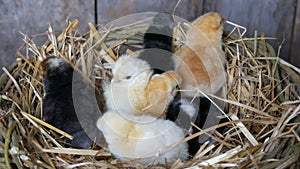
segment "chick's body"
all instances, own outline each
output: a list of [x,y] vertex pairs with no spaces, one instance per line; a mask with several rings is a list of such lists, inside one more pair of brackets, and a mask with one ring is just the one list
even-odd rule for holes
[[[222,48],[222,37],[223,29],[222,25],[223,19],[219,14],[215,13],[207,13],[193,21],[192,26],[187,32],[186,35],[185,45],[174,54],[178,57],[175,62],[177,63],[175,71],[179,73],[182,78],[182,84],[181,88],[184,90],[191,90],[197,88],[208,93],[216,93],[225,83],[226,78],[224,69],[225,59],[225,54]],[[193,96],[195,92],[185,92],[185,94],[189,96]]]
[[183,143],[178,145],[174,145],[185,137],[183,130],[174,123],[168,120],[160,119],[150,116],[146,115],[138,116],[133,116],[133,121],[126,119],[128,118],[123,116],[119,113],[114,111],[108,111],[98,120],[97,127],[102,131],[105,138],[108,144],[108,147],[111,153],[121,160],[136,159],[139,163],[144,164],[156,163],[165,164],[166,159],[170,164],[171,163],[178,159],[185,160],[188,156],[187,148],[187,144]]

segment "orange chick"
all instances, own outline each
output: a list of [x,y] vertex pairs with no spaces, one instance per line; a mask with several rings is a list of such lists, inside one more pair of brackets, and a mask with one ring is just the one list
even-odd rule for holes
[[186,36],[185,45],[177,51],[175,53],[176,57],[174,57],[176,65],[175,71],[182,77],[182,82],[181,89],[185,91],[183,94],[191,97],[195,95],[195,90],[199,89],[204,92],[214,94],[221,89],[222,86],[224,86],[226,79],[226,73],[224,69],[225,59],[225,54],[222,48],[222,40],[223,26],[222,26],[224,19],[217,13],[212,12],[201,16],[192,22],[192,27],[187,31]]
[[161,118],[165,118],[167,109],[177,92],[176,88],[178,88],[181,82],[181,77],[176,73],[172,71],[168,71],[162,74],[156,74],[152,76],[146,88],[146,97],[148,102],[147,104],[148,106],[142,109],[144,115],[145,114],[152,115],[152,116]]

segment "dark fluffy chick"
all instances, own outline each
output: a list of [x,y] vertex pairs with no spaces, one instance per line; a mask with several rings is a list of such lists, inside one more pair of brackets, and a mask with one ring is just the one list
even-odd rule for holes
[[[48,123],[72,135],[75,138],[72,140],[65,138],[63,139],[73,147],[80,148],[88,148],[92,143],[92,141],[81,125],[85,125],[85,129],[89,130],[89,124],[92,124],[92,121],[88,122],[89,120],[94,119],[93,116],[97,116],[97,114],[91,115],[87,113],[95,111],[95,106],[90,104],[92,103],[86,99],[84,99],[89,97],[90,89],[87,85],[83,83],[83,79],[75,72],[71,66],[60,57],[51,57],[43,61],[44,75],[45,73],[44,82],[45,92],[46,94],[43,101],[43,119]],[[72,87],[80,88],[82,90],[75,93],[72,91]],[[94,132],[90,133],[92,137],[97,135]],[[76,75],[77,80],[72,79]],[[78,121],[80,117],[82,124]],[[76,104],[74,104],[74,97],[76,101]],[[81,100],[85,100],[83,103],[79,103],[83,101]],[[96,123],[95,125],[91,128],[95,128]]]

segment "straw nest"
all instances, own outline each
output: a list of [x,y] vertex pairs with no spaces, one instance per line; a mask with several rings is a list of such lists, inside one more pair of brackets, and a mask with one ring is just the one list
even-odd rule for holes
[[[44,94],[44,89],[42,81],[41,60],[50,55],[57,55],[74,64],[80,62],[79,71],[88,77],[92,76],[96,77],[95,87],[101,91],[100,82],[109,78],[111,74],[109,69],[105,68],[105,63],[114,62],[120,54],[125,52],[134,54],[132,49],[142,48],[142,38],[148,24],[141,21],[134,24],[108,28],[100,27],[96,28],[93,24],[89,24],[90,31],[84,34],[80,33],[77,28],[78,21],[69,22],[64,31],[60,33],[53,31],[50,25],[47,32],[38,36],[48,37],[47,41],[41,46],[37,46],[31,37],[24,35],[24,45],[19,48],[17,61],[8,68],[3,68],[4,72],[0,80],[1,95],[0,100],[1,105],[0,112],[0,167],[5,168],[76,168],[80,167],[95,168],[142,168],[137,164],[121,162],[113,158],[109,152],[95,145],[90,149],[78,149],[66,148],[59,137],[67,134],[50,126],[41,120],[42,114],[42,101]],[[226,104],[230,121],[199,131],[196,135],[210,132],[210,136],[217,142],[210,144],[203,144],[194,159],[184,162],[177,161],[167,168],[205,167],[265,168],[274,168],[299,167],[300,143],[300,96],[300,73],[299,69],[280,59],[274,49],[268,44],[263,36],[259,37],[247,38],[243,36],[242,27],[235,25],[233,30],[224,33],[224,46],[227,56],[227,98],[218,98]],[[184,38],[184,28],[188,23],[182,23],[177,26],[174,32],[178,43]],[[217,133],[215,129],[226,126],[225,133]],[[92,71],[84,68],[90,67],[94,63]],[[167,166],[155,166],[160,169]],[[130,51],[127,47],[133,47]]]

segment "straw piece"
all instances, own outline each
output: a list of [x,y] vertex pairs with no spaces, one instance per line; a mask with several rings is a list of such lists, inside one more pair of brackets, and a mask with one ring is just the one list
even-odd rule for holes
[[9,127],[7,131],[5,142],[4,149],[4,155],[6,166],[6,167],[10,169],[11,167],[11,166],[9,158],[9,145],[11,138],[12,133],[17,123],[15,122],[13,122]]
[[69,134],[49,124],[29,114],[25,112],[21,112],[21,114],[27,118],[30,118],[42,125],[60,134],[65,137],[67,137],[67,138],[72,140],[73,138],[74,137]]
[[[89,26],[91,30],[91,34],[94,35],[95,35],[95,36],[98,41],[102,41],[100,40],[102,39],[100,35],[93,24],[92,23],[88,23]],[[111,58],[115,61],[117,59],[115,55],[110,48],[109,50],[106,45],[104,44],[106,43],[101,43],[101,46],[104,51],[105,49],[105,53],[106,51],[110,57],[113,57]]]
[[[258,144],[257,140],[253,137],[255,136],[253,136],[242,122],[239,122],[236,124],[237,126],[242,132],[250,142],[253,146],[257,146]],[[233,120],[239,120],[239,119],[236,115],[232,114],[231,113],[230,118]]]
[[34,125],[34,126],[40,130],[42,134],[46,135],[56,146],[61,147],[62,147],[56,140],[51,137],[48,133],[38,126],[37,122],[36,124],[35,122],[32,118],[31,119],[32,115],[28,116],[28,113],[22,112],[20,113],[28,120],[30,120],[28,121]]
[[209,152],[214,148],[215,148],[215,145],[210,145],[210,146],[203,150],[199,149],[199,154],[196,154],[194,158],[197,158],[195,159],[200,158],[202,157]]
[[118,167],[116,167],[107,163],[103,162],[82,162],[84,163],[80,163],[71,165],[67,165],[66,168],[71,168],[86,167],[91,166],[103,168],[116,169],[118,169]]
[[[57,42],[61,42],[71,30],[75,28],[79,23],[78,19],[75,19],[74,21],[69,24],[68,25],[60,35],[56,38],[55,37],[54,32],[53,34],[52,28],[49,22],[49,24],[48,24],[50,36],[50,41],[47,41],[41,48],[45,50],[47,52],[52,50],[52,49],[56,50],[57,48]],[[38,55],[41,56],[43,55]],[[49,44],[50,43],[52,44]]]
[[58,147],[54,147],[51,149],[42,149],[43,152],[50,153],[63,154],[76,155],[93,156],[110,157],[112,156],[111,153],[102,151],[94,150],[81,149],[67,148]]
[[200,162],[197,166],[190,167],[187,169],[199,169],[201,165],[202,166],[205,167],[214,166],[214,164],[216,164],[220,162],[228,159],[235,155],[243,150],[241,147],[242,146],[239,146],[226,152],[210,159]]
[[[40,154],[41,158],[47,163],[49,164],[45,164],[44,162],[39,162],[40,165],[41,163],[43,167],[48,168],[54,168],[55,166],[50,156],[48,155],[50,154]],[[36,152],[41,152],[43,148],[42,147],[37,141],[38,140],[33,139],[35,140],[32,140],[33,145],[36,149]]]
[[2,69],[8,76],[13,82],[18,91],[21,97],[22,96],[23,98],[23,94],[19,85],[15,78],[11,75],[5,67],[2,68]]

